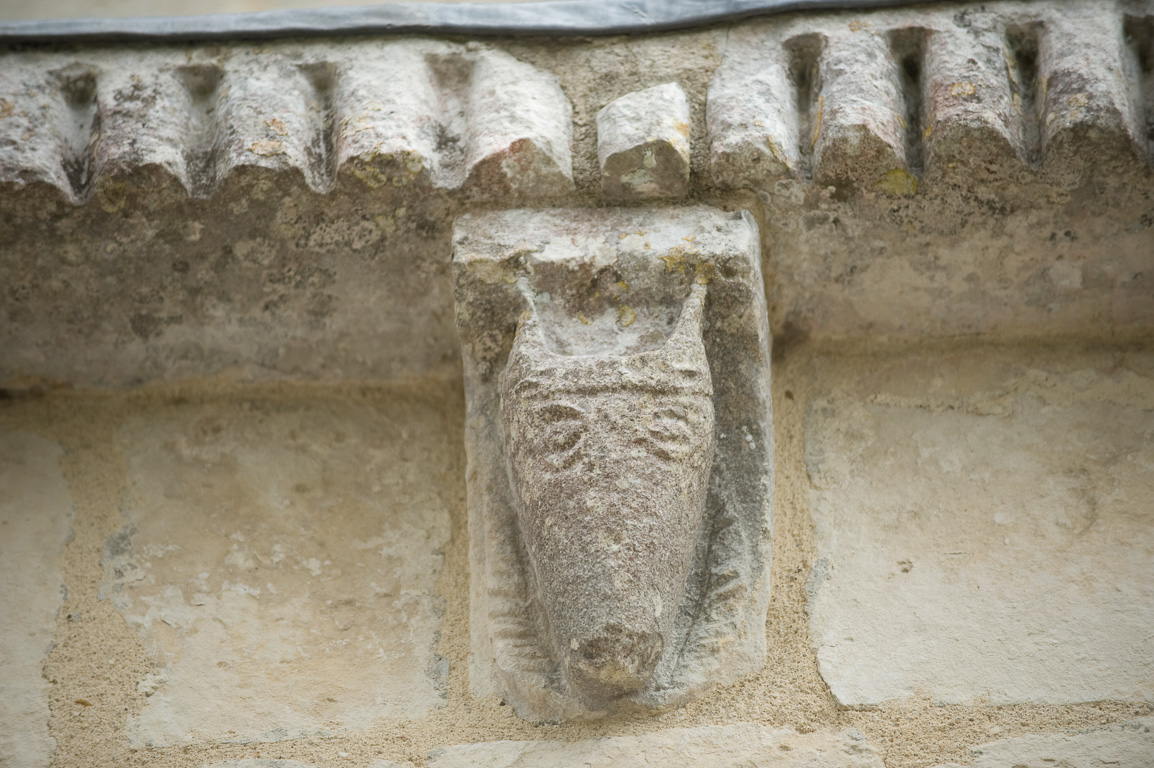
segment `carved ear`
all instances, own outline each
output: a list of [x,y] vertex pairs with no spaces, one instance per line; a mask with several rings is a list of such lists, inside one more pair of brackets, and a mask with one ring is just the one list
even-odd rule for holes
[[678,320],[672,333],[667,340],[666,347],[686,349],[695,348],[701,348],[703,353],[702,341],[703,337],[702,322],[706,289],[704,285],[694,283],[689,295],[685,300]]
[[516,354],[527,355],[529,359],[538,359],[542,356],[555,357],[556,353],[550,348],[545,339],[536,308],[533,302],[528,300],[528,307],[522,314],[517,327],[513,348]]

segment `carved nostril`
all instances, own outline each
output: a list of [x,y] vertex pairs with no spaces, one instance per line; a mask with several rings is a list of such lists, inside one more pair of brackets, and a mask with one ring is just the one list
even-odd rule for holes
[[568,654],[567,675],[572,686],[587,696],[596,699],[614,699],[642,689],[648,684],[662,652],[663,640],[660,633],[629,631],[614,623],[605,627],[600,633],[577,646]]

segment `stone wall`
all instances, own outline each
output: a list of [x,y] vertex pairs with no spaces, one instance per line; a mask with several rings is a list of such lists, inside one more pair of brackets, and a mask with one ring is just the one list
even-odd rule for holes
[[[902,768],[1150,764],[1154,749],[1154,182],[1150,169],[1154,114],[1154,3],[1086,1],[940,5],[905,11],[788,15],[693,31],[630,38],[457,40],[402,38],[227,45],[13,48],[0,53],[0,578],[0,767],[103,765],[244,768],[656,765]],[[518,209],[563,209],[565,222],[611,204],[644,215],[601,166],[613,154],[645,167],[678,162],[659,207],[745,211],[758,233],[772,341],[773,555],[763,668],[663,711],[574,722],[524,720],[492,686],[478,693],[471,592],[466,405],[451,276],[453,222]],[[602,109],[616,103],[664,128],[599,154]],[[666,232],[623,231],[619,249],[665,248]]]

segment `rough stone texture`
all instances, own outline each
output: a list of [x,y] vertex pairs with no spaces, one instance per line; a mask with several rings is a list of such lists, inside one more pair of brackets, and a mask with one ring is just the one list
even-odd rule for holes
[[[689,94],[691,195],[754,211],[761,224],[772,326],[780,336],[1131,334],[1154,329],[1149,240],[1154,236],[1154,175],[1148,170],[1154,124],[1154,2],[1079,1],[953,5],[905,11],[794,15],[742,22],[731,27],[625,40],[544,42],[529,39],[457,44],[425,40],[330,41],[145,48],[11,49],[0,58],[0,386],[121,386],[154,379],[223,374],[243,378],[404,378],[458,374],[448,270],[452,219],[467,205],[598,205],[604,201],[593,136],[596,112],[615,97],[674,80]],[[724,47],[725,55],[705,95],[702,90]]]
[[507,741],[449,747],[431,754],[430,768],[463,768],[482,765],[488,768],[614,768],[641,764],[677,768],[741,768],[748,765],[763,768],[884,768],[879,755],[859,731],[821,731],[804,735],[786,729],[771,729],[748,723],[735,725],[663,730],[637,736],[625,736],[567,743],[552,741]]
[[890,38],[883,32],[869,27],[856,29],[847,26],[827,34],[816,74],[821,85],[814,116],[814,133],[811,138],[813,175],[816,183],[825,186],[849,186],[868,189],[893,185],[903,194],[912,193],[916,183],[910,171],[905,144],[906,117],[904,111],[901,71],[895,64]]
[[5,72],[0,84],[4,111],[0,139],[0,184],[50,183],[75,203],[93,195],[112,208],[124,195],[115,182],[139,184],[152,172],[177,179],[192,196],[207,196],[240,168],[259,167],[274,171],[297,170],[315,191],[328,191],[341,172],[399,186],[423,179],[436,188],[480,187],[476,192],[491,197],[514,193],[536,197],[563,194],[571,189],[571,107],[552,77],[501,52],[480,46],[401,40],[387,44],[275,45],[273,50],[236,48],[215,59],[207,50],[189,60],[177,49],[85,51],[81,59],[58,53],[5,53]]
[[705,286],[694,286],[668,339],[648,331],[624,349],[616,349],[621,335],[608,328],[597,334],[574,334],[571,328],[555,327],[549,341],[534,303],[520,324],[500,385],[502,419],[520,530],[553,645],[552,652],[571,691],[595,707],[647,687],[663,652],[673,644],[672,629],[701,528],[716,439],[711,375],[701,333]]
[[0,427],[0,585],[0,711],[0,764],[7,768],[46,768],[51,762],[55,741],[48,732],[49,705],[48,698],[49,682],[41,675],[41,666],[50,648],[56,615],[64,596],[58,558],[71,533],[73,502],[58,463],[63,452],[57,442],[28,433]]
[[883,12],[766,20],[734,26],[724,62],[710,84],[707,116],[712,180],[721,188],[755,190],[763,204],[772,327],[786,336],[1079,334],[1087,329],[1133,332],[1154,328],[1149,244],[1154,234],[1154,176],[1150,172],[1151,25],[1154,4],[1090,0],[1076,3],[1002,3]]
[[[1114,728],[1086,733],[1072,733],[1052,735],[1031,735],[984,744],[971,750],[974,758],[970,768],[1078,768],[1148,768],[1154,758],[1154,719],[1139,719]],[[957,764],[952,763],[938,768],[963,768]]]
[[448,664],[433,652],[442,608],[434,589],[449,531],[448,505],[453,484],[443,416],[430,404],[402,399],[381,410],[365,405],[333,403],[288,407],[259,402],[189,406],[172,417],[136,416],[123,429],[131,479],[122,506],[128,525],[106,542],[103,593],[137,627],[154,654],[156,667],[140,683],[150,695],[144,710],[129,720],[128,736],[136,747],[215,741],[273,741],[366,728],[386,718],[415,718],[443,704]]
[[1154,359],[1149,352],[1070,354],[1064,351],[1031,360],[1011,350],[994,355],[967,354],[883,359],[852,375],[829,362],[813,372],[822,389],[807,406],[806,451],[817,556],[811,575],[809,613],[821,673],[839,703],[857,708],[922,693],[944,703],[1069,703],[1107,700],[1154,701],[1154,517]]
[[620,97],[607,105],[597,113],[598,154],[603,192],[609,199],[677,199],[687,195],[690,174],[690,117],[688,101],[682,87],[676,83],[667,83]]
[[771,537],[773,477],[768,345],[755,226],[747,214],[697,207],[670,210],[522,211],[464,217],[457,224],[454,246],[458,323],[465,355],[472,585],[473,686],[479,694],[502,692],[522,716],[539,719],[594,717],[616,709],[665,707],[713,684],[734,681],[763,663]]
[[0,386],[63,381],[91,386],[120,386],[146,379],[225,373],[244,376],[376,377],[455,372],[457,360],[447,276],[449,224],[459,203],[548,198],[571,191],[571,106],[552,77],[487,46],[401,40],[392,43],[270,44],[257,48],[89,49],[75,53],[5,52],[0,54],[0,278]]
[[207,764],[201,768],[316,768],[313,764],[292,760],[270,759],[250,759],[232,760]]

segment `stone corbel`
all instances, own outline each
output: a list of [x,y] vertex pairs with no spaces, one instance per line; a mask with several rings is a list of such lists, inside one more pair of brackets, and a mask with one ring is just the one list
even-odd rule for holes
[[713,685],[731,682],[761,667],[764,660],[772,536],[773,458],[768,324],[760,269],[757,229],[749,215],[701,207],[652,210],[518,211],[463,216],[454,229],[454,266],[457,320],[465,363],[471,573],[472,683],[476,695],[501,695],[525,718],[553,721],[668,708]]

